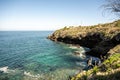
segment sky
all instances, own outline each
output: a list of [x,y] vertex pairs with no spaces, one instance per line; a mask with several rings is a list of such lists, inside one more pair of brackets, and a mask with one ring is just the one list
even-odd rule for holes
[[86,26],[89,25],[94,25],[102,23],[111,22],[115,20],[115,15],[114,15],[110,13],[106,13],[106,12],[102,6],[104,3],[105,5],[105,0],[0,0],[0,31],[18,30],[54,30],[62,28],[66,26],[77,26],[82,25]]

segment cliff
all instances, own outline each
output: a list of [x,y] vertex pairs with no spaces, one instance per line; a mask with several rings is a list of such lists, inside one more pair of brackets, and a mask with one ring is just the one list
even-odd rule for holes
[[[101,24],[90,26],[79,26],[75,27],[71,26],[69,27],[65,27],[59,30],[56,30],[52,35],[48,36],[48,38],[54,41],[65,42],[63,43],[74,44],[79,44],[80,46],[84,46],[92,49],[90,50],[92,51],[85,53],[87,54],[99,57],[111,54],[113,54],[114,51],[111,50],[115,48],[114,47],[118,46],[120,42],[120,20],[116,20],[118,21],[115,21],[111,23]],[[118,53],[120,50],[117,50]],[[118,49],[120,48],[119,46]]]

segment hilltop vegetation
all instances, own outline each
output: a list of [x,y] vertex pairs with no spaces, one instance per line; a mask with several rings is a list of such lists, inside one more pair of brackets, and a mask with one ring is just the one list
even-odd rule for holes
[[50,36],[49,37],[53,40],[60,38],[60,37],[63,38],[67,37],[72,39],[77,38],[81,39],[82,38],[89,35],[94,35],[95,33],[100,34],[102,35],[100,36],[104,38],[105,37],[111,38],[118,33],[119,33],[120,29],[120,20],[114,22],[113,23],[101,24],[100,24],[92,26],[79,26],[75,27],[71,26],[69,27],[65,27],[59,30],[57,30]]

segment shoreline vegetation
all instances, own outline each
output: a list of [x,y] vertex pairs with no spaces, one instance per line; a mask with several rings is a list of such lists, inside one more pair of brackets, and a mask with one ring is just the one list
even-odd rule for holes
[[88,55],[95,56],[100,58],[102,62],[103,63],[98,66],[95,66],[91,69],[84,71],[82,71],[69,78],[69,80],[119,80],[120,76],[120,20],[116,20],[118,21],[110,22],[112,23],[101,24],[90,26],[81,26],[73,27],[75,26],[65,27],[63,28],[55,31],[52,35],[48,36],[47,38],[53,41],[56,41],[65,43],[69,44],[78,45],[90,48],[91,50],[88,52],[85,53]]

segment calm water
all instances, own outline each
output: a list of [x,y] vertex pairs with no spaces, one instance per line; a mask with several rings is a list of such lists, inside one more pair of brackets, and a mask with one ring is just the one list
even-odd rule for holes
[[73,52],[77,50],[80,51],[84,51],[84,48],[78,48],[65,44],[51,41],[45,38],[53,32],[47,31],[35,31],[37,32],[31,31],[17,31],[1,31],[0,34],[0,79],[13,80],[66,80],[69,75],[73,75],[79,69],[81,69],[85,67],[86,65],[85,58],[76,56],[73,55]]

